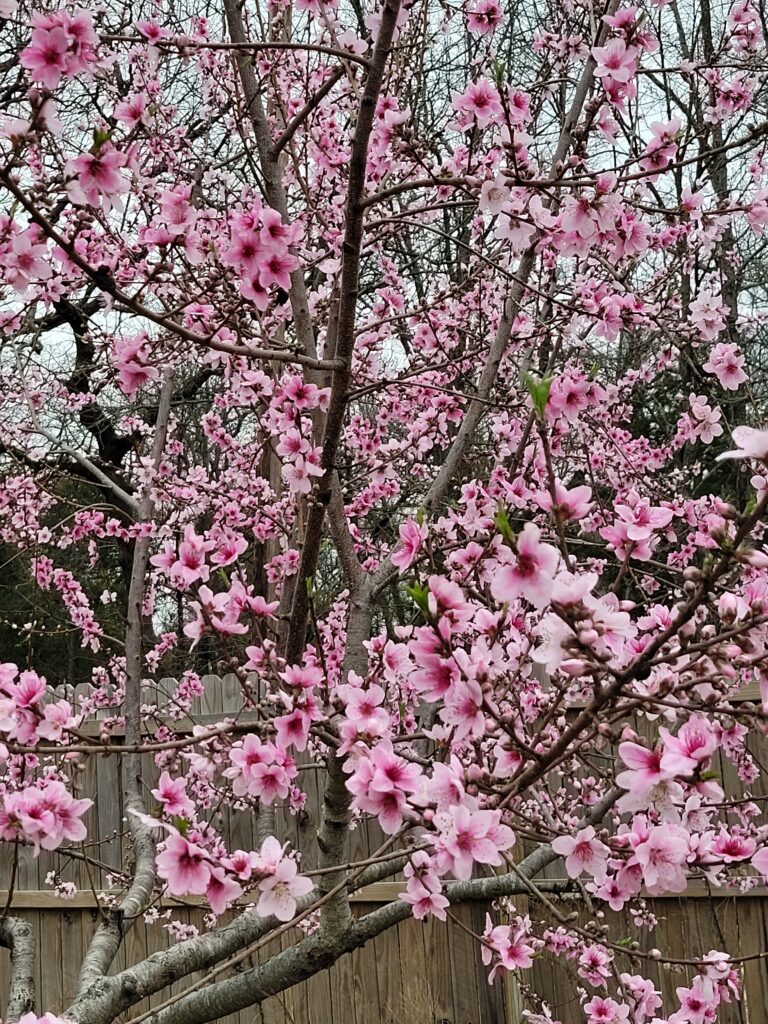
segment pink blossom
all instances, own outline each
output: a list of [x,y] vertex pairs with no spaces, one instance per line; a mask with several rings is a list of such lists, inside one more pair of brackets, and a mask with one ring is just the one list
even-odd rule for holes
[[502,564],[495,573],[491,585],[491,593],[497,601],[510,602],[522,597],[536,608],[542,608],[548,603],[551,597],[554,578],[559,560],[559,555],[556,549],[540,541],[540,530],[533,524],[527,522],[517,540],[515,557],[511,564]]
[[737,345],[729,343],[719,343],[713,347],[707,362],[703,364],[703,368],[706,372],[715,374],[722,387],[727,390],[736,390],[747,380],[747,376],[743,369],[744,357]]
[[669,166],[677,152],[677,145],[676,140],[681,128],[681,121],[676,118],[664,123],[655,123],[651,125],[652,139],[646,147],[639,163],[641,169],[652,172],[650,179],[655,180],[657,173]]
[[641,868],[644,883],[651,894],[661,894],[667,892],[682,892],[686,888],[687,882],[685,870],[688,851],[688,836],[685,830],[678,826],[668,824],[651,827],[634,848],[634,859]]
[[196,895],[204,895],[210,883],[213,865],[206,851],[198,845],[189,841],[178,833],[170,833],[164,842],[163,848],[156,856],[156,867],[158,876],[166,882],[167,891],[173,896]]
[[592,507],[592,489],[585,485],[568,489],[557,480],[554,485],[555,495],[555,504],[549,491],[540,491],[535,493],[534,498],[541,508],[552,513],[560,521],[579,520],[585,517]]
[[485,79],[480,78],[477,82],[470,84],[463,94],[456,94],[453,98],[453,108],[465,116],[465,122],[470,123],[474,118],[480,127],[484,127],[498,119],[503,112],[501,101],[497,90]]
[[409,518],[399,527],[400,545],[391,557],[391,561],[398,569],[401,575],[407,570],[416,558],[428,535],[427,526],[423,522],[421,525]]
[[625,83],[634,78],[637,68],[637,51],[635,47],[627,47],[623,40],[619,38],[613,38],[608,41],[605,46],[593,48],[592,55],[597,63],[595,74],[598,78],[609,78],[615,82]]
[[526,918],[518,917],[514,926],[508,925],[493,926],[490,915],[486,914],[486,926],[483,936],[484,943],[481,949],[482,961],[486,966],[495,963],[489,974],[489,984],[493,983],[497,974],[501,970],[528,969],[533,963],[534,947],[526,941],[530,936],[530,921]]
[[219,915],[223,914],[228,907],[243,895],[243,889],[241,885],[227,874],[223,868],[212,866],[207,887],[205,893],[206,899],[214,914]]
[[558,836],[551,843],[554,852],[565,858],[565,866],[569,877],[575,878],[585,872],[600,882],[605,877],[607,869],[607,859],[611,851],[596,836],[595,830],[591,825],[578,831],[574,836]]
[[500,824],[498,812],[488,811],[471,811],[465,804],[455,807],[449,827],[441,835],[438,846],[437,862],[441,872],[450,871],[459,879],[465,880],[470,877],[475,863],[498,865],[503,862],[502,852],[514,845],[515,835],[509,827]]
[[296,862],[287,856],[277,864],[273,872],[259,883],[261,894],[257,904],[257,913],[263,916],[274,916],[281,921],[290,921],[296,914],[298,900],[313,890],[312,880],[298,874]]
[[162,804],[164,813],[171,817],[181,817],[186,818],[191,817],[194,812],[194,805],[187,795],[186,790],[187,781],[184,777],[172,778],[166,770],[160,776],[157,788],[151,790],[153,796]]
[[492,33],[503,20],[502,10],[497,0],[477,0],[474,6],[467,11],[467,27],[470,32],[481,34]]
[[708,763],[718,746],[716,734],[709,721],[700,716],[693,716],[681,726],[676,735],[672,735],[665,727],[658,729],[663,741],[663,752],[661,760],[661,770],[672,775],[687,776]]
[[613,998],[595,996],[584,1006],[584,1010],[587,1015],[587,1024],[625,1024],[629,1021],[630,1007],[625,1004],[619,1004]]

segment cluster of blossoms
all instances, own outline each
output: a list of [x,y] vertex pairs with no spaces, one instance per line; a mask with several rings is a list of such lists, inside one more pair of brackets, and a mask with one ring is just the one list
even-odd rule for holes
[[32,18],[32,36],[29,46],[22,50],[19,58],[22,66],[28,70],[33,81],[38,82],[50,90],[54,90],[62,79],[79,74],[89,74],[98,56],[98,37],[95,31],[92,16],[85,10],[78,8],[70,12],[64,9],[54,11],[49,14],[35,13]]
[[6,841],[19,841],[31,844],[36,855],[42,850],[54,850],[66,840],[77,843],[85,839],[88,832],[81,818],[94,802],[89,799],[75,799],[64,784],[57,780],[42,780],[39,784],[5,792],[0,798],[0,838]]
[[312,880],[299,874],[296,860],[289,856],[274,837],[267,837],[259,852],[233,851],[230,855],[222,856],[209,848],[204,834],[192,828],[185,836],[172,826],[165,824],[164,828],[169,832],[156,859],[157,875],[165,882],[166,891],[173,896],[199,895],[204,897],[214,914],[220,915],[243,896],[247,885],[258,888],[260,894],[254,908],[260,916],[274,916],[281,921],[290,921],[296,914],[298,902],[313,890]]

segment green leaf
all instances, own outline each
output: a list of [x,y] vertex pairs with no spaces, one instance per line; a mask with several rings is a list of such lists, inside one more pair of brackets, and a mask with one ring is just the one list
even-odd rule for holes
[[185,818],[177,816],[173,816],[173,824],[182,836],[186,836],[189,830],[189,821]]
[[516,535],[510,524],[507,513],[503,506],[499,503],[498,509],[494,517],[494,523],[498,531],[509,544],[514,545],[516,541]]
[[526,373],[523,379],[523,382],[532,398],[533,407],[538,419],[543,419],[550,393],[553,377],[539,378],[536,374]]
[[93,149],[97,150],[107,142],[111,140],[113,133],[113,128],[106,131],[96,128],[93,132]]
[[416,582],[412,585],[407,585],[405,588],[407,594],[414,602],[425,617],[429,615],[428,602],[428,588]]
[[702,781],[718,780],[722,777],[720,772],[713,770],[708,770],[701,773],[700,777]]

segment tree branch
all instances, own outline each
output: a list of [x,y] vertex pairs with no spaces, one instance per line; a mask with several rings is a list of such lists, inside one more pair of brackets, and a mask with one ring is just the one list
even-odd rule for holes
[[365,191],[367,156],[377,103],[381,90],[400,8],[400,0],[386,0],[382,9],[380,26],[361,100],[351,149],[349,177],[345,209],[345,229],[338,306],[329,328],[329,354],[341,363],[341,368],[333,372],[329,405],[323,437],[321,465],[324,472],[310,505],[306,533],[291,611],[286,656],[289,662],[296,661],[303,650],[309,606],[306,583],[315,573],[319,557],[325,513],[332,496],[335,473],[335,460],[342,433],[347,404],[355,336],[355,321],[359,288],[360,260],[365,212],[361,202]]
[[34,969],[35,963],[35,945],[32,927],[29,922],[16,918],[7,917],[0,920],[0,945],[10,950],[11,956],[11,967],[9,993],[7,1006],[6,1019],[10,1024],[34,1009],[35,993]]
[[[128,817],[135,861],[134,876],[128,892],[116,910],[110,912],[95,933],[80,972],[78,991],[83,991],[95,979],[105,974],[117,953],[125,930],[150,903],[155,881],[155,840],[153,831],[133,816],[132,811],[145,812],[141,784],[141,754],[128,753],[122,763],[124,804]],[[127,745],[138,745],[141,741],[141,721],[143,601],[151,538],[145,535],[136,540],[129,588],[125,650],[126,672],[125,701],[125,741]],[[157,471],[163,456],[169,422],[173,389],[173,373],[166,370],[161,392],[152,456],[153,469]],[[151,479],[138,506],[139,522],[148,522],[154,509]]]

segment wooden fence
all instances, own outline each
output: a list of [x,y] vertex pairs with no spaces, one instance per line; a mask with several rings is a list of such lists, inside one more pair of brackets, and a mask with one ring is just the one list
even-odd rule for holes
[[[538,998],[548,1001],[563,1024],[581,1024],[578,989],[585,986],[573,963],[541,955],[531,970],[489,987],[477,944],[457,922],[421,924],[410,919],[342,959],[328,971],[252,1009],[226,1019],[226,1024],[522,1024],[521,1008],[535,1009]],[[38,953],[36,967],[39,1012],[63,1010],[73,995],[83,954],[100,917],[97,895],[110,890],[109,868],[120,867],[125,831],[116,757],[90,757],[83,770],[82,791],[96,800],[86,819],[90,835],[106,839],[95,855],[102,865],[98,870],[73,857],[60,873],[63,880],[75,883],[78,895],[67,901],[57,896],[45,879],[60,859],[44,853],[37,859],[20,847],[10,904],[13,912],[28,919],[34,927]],[[643,946],[657,946],[670,956],[684,960],[715,948],[735,954],[765,954],[768,949],[768,889],[762,888],[743,894],[708,892],[699,882],[680,897],[648,899],[648,909],[660,919],[658,930],[639,935]],[[138,923],[131,929],[115,964],[117,971],[176,941],[164,926],[173,921],[203,929],[202,912],[195,900],[168,900],[156,906],[161,920],[153,924]],[[306,811],[300,816],[282,815],[277,824],[278,834],[302,850],[305,869],[316,866],[316,830],[320,798],[316,771],[302,771],[300,782],[309,794]],[[768,961],[765,956],[749,960],[744,967],[745,996],[724,1010],[720,1024],[754,1024],[768,1020]],[[205,697],[195,704],[189,723],[212,724],[236,707],[240,688],[235,677],[205,677]],[[618,970],[652,975],[668,997],[689,978],[690,969],[660,969],[658,964],[633,965],[617,960]],[[249,848],[254,843],[253,824],[245,815],[226,812],[218,825],[232,847]],[[354,913],[363,913],[396,896],[401,883],[385,881],[361,891],[353,900]],[[351,832],[351,859],[363,859],[383,838],[375,823],[368,822]],[[132,1009],[125,1019],[135,1020],[199,979],[193,976]],[[8,902],[14,848],[0,843],[0,909]],[[464,927],[482,933],[487,907],[476,904],[457,908],[455,915]],[[629,915],[608,915],[610,938],[618,943],[638,933]],[[517,909],[556,928],[558,923],[548,907],[536,901],[520,899]],[[0,949],[0,1018],[7,998],[9,963],[7,951]],[[257,953],[262,960],[293,943],[298,935],[288,933]],[[575,897],[564,904],[566,914],[575,910],[587,921],[591,911]],[[148,758],[145,780],[149,788],[158,773]],[[732,779],[732,768],[725,760],[721,766],[726,787]],[[754,797],[766,796],[763,779],[752,788]],[[553,864],[548,876],[556,877],[563,869]]]

